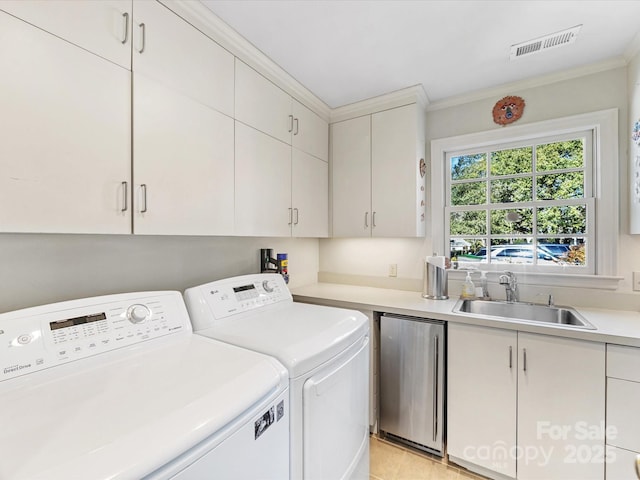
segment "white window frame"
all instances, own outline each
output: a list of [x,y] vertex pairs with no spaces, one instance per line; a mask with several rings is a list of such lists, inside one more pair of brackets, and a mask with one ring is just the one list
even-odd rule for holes
[[618,148],[618,108],[520,125],[510,126],[499,129],[433,140],[431,144],[431,176],[430,199],[432,250],[440,255],[449,255],[449,250],[446,244],[448,220],[445,213],[446,200],[448,195],[447,178],[449,167],[446,162],[447,153],[486,148],[496,144],[519,143],[542,137],[582,132],[586,130],[593,131],[593,173],[595,177],[593,196],[595,203],[595,221],[591,222],[595,231],[590,233],[591,241],[595,243],[593,251],[594,273],[590,275],[556,271],[552,273],[525,268],[525,283],[566,286],[587,286],[598,288],[615,289],[622,277],[617,277],[617,261],[619,218],[618,195],[618,167],[619,163]]
[[[593,198],[593,165],[593,130],[539,137],[523,143],[503,142],[483,148],[445,153],[447,170],[445,177],[445,246],[450,238],[450,213],[456,211],[487,211],[487,235],[468,235],[463,238],[488,238],[493,239],[506,238],[505,235],[489,235],[490,211],[498,209],[510,209],[527,208],[533,211],[533,219],[537,216],[535,210],[540,206],[586,205],[586,222],[587,230],[583,233],[586,240],[586,266],[577,266],[566,264],[560,265],[504,264],[492,262],[488,265],[481,264],[483,270],[503,270],[507,268],[515,272],[562,273],[595,274],[595,202]],[[481,181],[486,183],[489,197],[491,180],[521,177],[530,177],[532,180],[548,173],[536,171],[536,157],[535,146],[576,139],[584,140],[584,162],[581,170],[584,175],[584,197],[567,199],[538,201],[533,195],[530,201],[519,202],[511,204],[493,204],[488,197],[484,204],[453,206],[451,202],[451,190],[450,159],[455,156],[479,154],[486,154],[487,169],[490,169],[490,153],[522,147],[532,149],[532,171],[518,174],[493,177],[489,171],[487,176],[461,181],[464,183]],[[534,231],[529,235],[523,235],[529,238],[545,236]],[[553,174],[562,172],[564,170],[554,170]],[[471,262],[471,266],[481,266]],[[534,182],[531,188],[535,188]],[[521,238],[521,234],[515,236]]]

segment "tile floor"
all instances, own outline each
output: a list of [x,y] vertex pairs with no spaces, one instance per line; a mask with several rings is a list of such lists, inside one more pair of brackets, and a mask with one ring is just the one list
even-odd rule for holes
[[483,477],[476,476],[469,472],[454,466],[449,466],[441,459],[418,453],[405,447],[371,436],[370,441],[370,480],[482,480]]

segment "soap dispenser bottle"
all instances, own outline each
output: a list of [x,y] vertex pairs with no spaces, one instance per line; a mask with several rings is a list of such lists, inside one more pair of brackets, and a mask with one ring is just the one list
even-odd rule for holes
[[471,278],[471,272],[467,270],[467,273],[465,281],[462,288],[462,295],[461,293],[462,298],[474,298],[475,296],[475,286]]
[[486,300],[490,299],[487,283],[486,271],[482,270],[480,273],[481,277],[480,279],[482,295],[482,298]]

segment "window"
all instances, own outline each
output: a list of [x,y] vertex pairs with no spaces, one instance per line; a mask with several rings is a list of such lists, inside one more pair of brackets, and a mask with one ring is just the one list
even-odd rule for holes
[[447,152],[446,241],[450,246],[449,255],[465,267],[479,263],[493,264],[529,265],[550,271],[557,266],[566,272],[568,266],[586,273],[594,273],[591,234],[594,215],[592,161],[593,131],[582,131],[559,136],[536,138],[521,142],[496,144],[465,151]]
[[435,140],[431,142],[431,171],[430,200],[432,251],[457,258],[480,269],[521,271],[530,274],[528,282],[534,284],[615,288],[621,277],[616,277],[618,233],[618,110],[602,111]]

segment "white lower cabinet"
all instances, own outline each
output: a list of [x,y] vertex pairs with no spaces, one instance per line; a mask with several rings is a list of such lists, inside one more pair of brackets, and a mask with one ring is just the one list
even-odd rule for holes
[[0,145],[0,232],[90,233],[130,233],[131,217],[131,200],[128,196],[131,179],[131,72],[115,64],[5,13],[0,11],[0,130],[2,134]]
[[[630,480],[636,478],[636,462],[640,462],[640,348],[609,344],[607,348],[607,437],[608,455],[606,469],[606,480]],[[637,474],[640,479],[640,470]]]
[[448,340],[447,451],[452,461],[471,465],[512,478],[516,478],[516,459],[507,453],[516,447],[517,397],[517,331],[512,331],[448,323]]
[[523,480],[603,479],[605,452],[605,346],[599,343],[553,336],[450,323],[448,333],[448,453],[451,461],[492,478],[517,478]]

